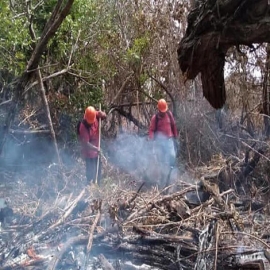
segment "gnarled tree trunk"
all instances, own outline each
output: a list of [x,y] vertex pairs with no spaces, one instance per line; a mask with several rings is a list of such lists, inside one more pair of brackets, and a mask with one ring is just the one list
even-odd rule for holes
[[233,46],[246,45],[252,47],[252,43],[258,43],[269,42],[270,38],[270,31],[269,33],[270,22],[269,7],[268,0],[256,0],[258,1],[248,0],[244,1],[240,0],[201,0],[197,6],[190,13],[188,17],[188,26],[185,34],[178,47],[178,59],[180,67],[187,79],[194,79],[200,72],[202,81],[203,93],[205,97],[214,108],[220,108],[225,104],[226,96],[224,81],[224,72],[225,56],[229,48]]

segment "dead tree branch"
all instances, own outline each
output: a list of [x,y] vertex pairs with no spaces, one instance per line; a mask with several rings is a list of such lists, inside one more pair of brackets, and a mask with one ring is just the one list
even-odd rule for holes
[[49,105],[48,101],[46,97],[46,93],[42,79],[42,77],[40,69],[37,70],[37,75],[40,87],[42,100],[46,111],[46,114],[50,130],[51,137],[52,137],[55,150],[56,155],[58,160],[58,164],[61,165],[61,159],[59,153],[58,144],[57,146],[57,141],[51,117]]

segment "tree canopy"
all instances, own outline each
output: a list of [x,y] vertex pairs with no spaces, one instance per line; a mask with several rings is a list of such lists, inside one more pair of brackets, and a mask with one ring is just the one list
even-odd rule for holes
[[[10,1],[6,0],[1,2],[2,13],[1,28],[1,89],[0,114],[1,134],[10,134],[10,129],[21,133],[23,128],[30,132],[48,132],[54,128],[59,143],[74,140],[74,126],[83,113],[84,108],[90,104],[97,106],[101,103],[104,110],[109,113],[109,119],[105,126],[105,133],[115,137],[119,130],[133,130],[141,134],[146,134],[151,116],[155,112],[157,99],[164,96],[175,115],[184,142],[185,156],[192,160],[210,159],[212,150],[219,151],[217,145],[207,136],[215,126],[215,112],[202,97],[201,92],[215,109],[222,107],[227,96],[226,105],[234,119],[240,114],[241,121],[252,134],[260,133],[262,118],[260,112],[269,115],[266,74],[267,44],[254,45],[254,42],[267,42],[267,24],[268,8],[265,1],[244,1],[197,1],[195,6],[191,6],[192,1],[168,1],[162,0],[151,2],[143,0],[133,2],[100,0],[60,1]],[[195,118],[203,112],[214,117],[209,130],[201,132],[209,124]],[[196,158],[191,158],[189,150],[196,147],[199,138],[201,151],[192,151]],[[224,65],[229,65],[230,74],[224,79]],[[5,135],[1,136],[0,149],[5,143]],[[189,139],[190,134],[198,134],[194,141]],[[258,78],[254,72],[256,68],[262,76]],[[222,126],[219,116],[218,126]],[[264,117],[265,127],[268,120]],[[252,53],[252,62],[248,56]],[[225,85],[229,91],[225,94]],[[201,72],[201,79],[196,77]],[[205,149],[208,144],[212,146]]]

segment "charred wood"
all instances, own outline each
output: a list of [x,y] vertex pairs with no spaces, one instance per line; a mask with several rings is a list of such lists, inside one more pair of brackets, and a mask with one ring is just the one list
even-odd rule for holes
[[[103,265],[103,269],[111,269],[112,261],[131,261],[140,265],[144,264],[161,269],[201,269],[205,268],[214,269],[242,269],[253,266],[267,268],[269,264],[269,244],[270,238],[267,232],[270,225],[264,212],[257,211],[263,204],[249,208],[245,206],[253,200],[236,197],[233,188],[220,193],[217,182],[217,177],[212,178],[206,175],[198,184],[181,183],[179,190],[171,194],[165,195],[158,190],[153,190],[151,194],[143,192],[140,186],[129,191],[123,190],[117,192],[113,202],[110,193],[109,198],[102,197],[102,208],[99,190],[92,186],[90,197],[87,191],[81,196],[77,194],[69,197],[65,202],[65,208],[58,212],[56,208],[52,208],[41,217],[30,217],[16,232],[14,225],[5,227],[0,233],[0,251],[3,255],[0,268],[15,267],[25,267],[25,263],[32,264],[33,269],[45,267],[49,269],[75,269],[87,267],[95,260],[98,266]],[[195,204],[187,194],[201,192],[200,199]],[[115,208],[112,212],[108,213],[111,208]]]
[[99,201],[98,211],[94,221],[90,229],[89,233],[89,237],[87,247],[87,252],[91,252],[90,251],[92,247],[93,237],[94,231],[101,216],[101,209],[102,201]]
[[102,269],[105,270],[114,270],[114,268],[108,261],[103,254],[101,254],[99,255],[99,259]]
[[215,242],[215,232],[216,228],[217,220],[212,220],[206,228],[206,229],[202,231],[199,237],[199,252],[196,261],[194,270],[209,269],[213,269],[214,265],[214,259],[213,261],[214,256],[208,251],[211,249]]
[[65,220],[73,211],[83,196],[85,191],[85,189],[83,189],[81,193],[79,195],[67,208],[67,210],[61,217],[57,222],[49,227],[49,230],[54,228],[63,223]]

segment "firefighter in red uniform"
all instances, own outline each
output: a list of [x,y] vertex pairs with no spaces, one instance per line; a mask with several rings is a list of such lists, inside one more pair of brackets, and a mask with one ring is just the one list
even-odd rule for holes
[[154,141],[155,146],[154,148],[157,155],[158,161],[162,164],[168,164],[172,169],[175,165],[176,156],[175,141],[178,136],[178,133],[174,118],[172,114],[168,109],[167,103],[164,99],[160,99],[157,106],[158,108],[158,113],[153,116],[152,117],[149,129],[149,139]]
[[[106,117],[106,113],[101,111],[96,111],[94,107],[88,106],[85,111],[84,118],[80,124],[79,129],[79,138],[81,145],[81,152],[82,156],[85,160],[86,166],[86,176],[88,183],[95,180],[97,167],[97,163],[98,157],[100,150],[98,145],[99,139],[99,117],[103,121]],[[101,161],[99,158],[99,164],[98,178],[97,180],[100,185],[101,175]]]

